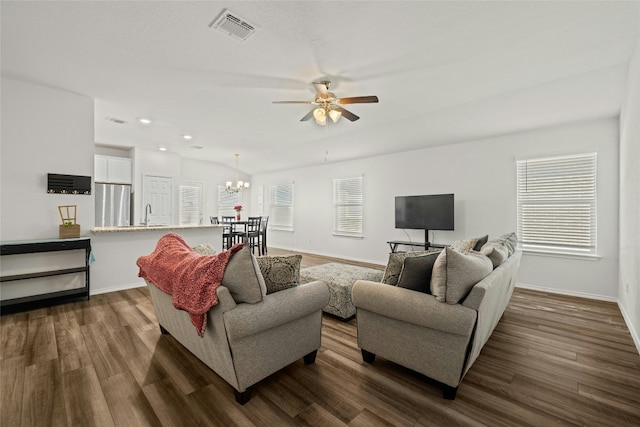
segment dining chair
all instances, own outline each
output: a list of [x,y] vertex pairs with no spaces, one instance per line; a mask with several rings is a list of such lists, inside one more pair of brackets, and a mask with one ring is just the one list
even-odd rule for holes
[[239,232],[237,232],[235,227],[236,217],[234,216],[226,216],[222,215],[222,224],[224,225],[223,236],[223,245],[225,250],[231,248],[236,242]]
[[238,235],[248,244],[253,254],[255,248],[258,247],[258,255],[262,255],[262,249],[259,242],[261,230],[261,221],[262,217],[259,216],[255,217],[248,217],[245,227],[245,231]]
[[260,232],[259,241],[260,247],[262,251],[262,255],[267,255],[267,228],[269,217],[270,216],[262,216],[261,222],[260,225]]

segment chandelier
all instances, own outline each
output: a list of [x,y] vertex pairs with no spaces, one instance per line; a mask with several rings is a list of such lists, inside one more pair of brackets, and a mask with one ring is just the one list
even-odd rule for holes
[[242,182],[244,181],[238,179],[238,162],[239,154],[237,153],[235,154],[236,160],[236,183],[234,187],[232,181],[227,181],[226,184],[226,189],[228,193],[236,193],[240,192],[244,189],[248,189],[250,185],[249,182]]

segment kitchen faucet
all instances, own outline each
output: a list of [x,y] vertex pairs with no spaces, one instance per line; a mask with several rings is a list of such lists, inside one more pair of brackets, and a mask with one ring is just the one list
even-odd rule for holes
[[149,225],[148,218],[148,214],[152,214],[152,210],[151,205],[150,203],[146,205],[145,210],[145,216],[144,223],[145,227],[148,227]]

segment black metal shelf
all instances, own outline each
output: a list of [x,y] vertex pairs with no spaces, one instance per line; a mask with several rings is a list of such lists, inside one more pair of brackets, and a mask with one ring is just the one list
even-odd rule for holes
[[[34,303],[51,302],[65,298],[84,297],[88,300],[90,296],[90,270],[89,263],[91,251],[91,240],[87,238],[80,238],[76,239],[60,239],[25,241],[1,242],[0,247],[0,255],[4,256],[85,249],[85,266],[53,270],[37,271],[29,273],[0,276],[0,283],[10,282],[79,273],[85,273],[85,285],[79,288],[57,291],[4,300],[0,301],[0,307],[9,307],[29,309]],[[39,266],[34,266],[35,270]]]

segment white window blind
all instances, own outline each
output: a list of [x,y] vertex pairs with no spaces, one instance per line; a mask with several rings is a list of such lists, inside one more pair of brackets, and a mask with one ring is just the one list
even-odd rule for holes
[[596,255],[596,153],[578,155],[517,161],[517,232],[522,249],[561,253],[592,255]]
[[363,237],[363,176],[358,177],[341,179],[334,179],[334,225],[333,234],[337,235],[359,237]]
[[294,184],[283,184],[279,185],[271,186],[271,200],[269,224],[269,229],[288,231],[294,231],[293,220],[294,188]]
[[196,225],[201,223],[202,215],[202,201],[203,185],[198,183],[193,183],[191,184],[182,184],[179,188],[179,217],[180,225]]
[[227,216],[236,216],[236,211],[232,208],[235,206],[242,205],[242,198],[240,192],[236,193],[229,193],[224,186],[218,185],[218,204],[217,202],[218,209],[218,217]]

